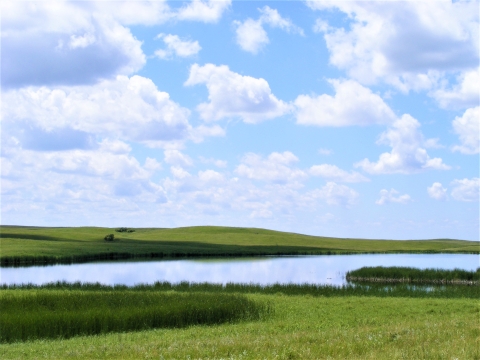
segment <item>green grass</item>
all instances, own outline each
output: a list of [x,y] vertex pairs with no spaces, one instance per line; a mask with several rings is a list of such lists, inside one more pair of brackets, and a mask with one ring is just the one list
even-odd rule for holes
[[[215,227],[209,226],[166,229],[150,228],[135,228],[133,232],[115,232],[115,228],[96,228],[92,227],[62,228],[0,226],[0,266],[15,266],[54,263],[67,263],[137,258],[230,256],[287,255],[322,254],[392,253],[480,253],[480,242],[445,239],[427,240],[394,241],[358,239],[346,239],[303,235],[262,229],[246,228]],[[115,242],[104,242],[105,235],[115,233]]]
[[0,292],[0,306],[2,310],[0,317],[0,342],[11,342],[51,338],[68,338],[80,335],[92,335],[113,332],[140,330],[163,327],[182,327],[201,324],[217,324],[248,319],[257,319],[272,312],[268,304],[255,302],[239,294],[203,293],[197,292],[188,294],[177,292],[131,291],[124,289],[117,289],[113,291],[52,290],[47,288],[24,290],[4,290]]
[[75,282],[77,283],[56,282],[42,285],[27,284],[23,285],[3,285],[0,289],[7,290],[27,291],[32,290],[93,291],[112,292],[169,292],[174,291],[180,293],[196,293],[201,292],[213,294],[255,294],[297,296],[305,295],[317,297],[348,297],[352,296],[383,297],[435,298],[459,298],[480,299],[480,287],[476,286],[413,286],[406,284],[395,284],[386,286],[382,284],[349,284],[342,286],[307,284],[276,284],[264,286],[260,285],[229,283],[225,285],[208,283],[193,283],[185,282],[174,284],[167,282],[159,282],[150,285],[142,284],[131,287],[120,285],[111,286],[107,285]]
[[194,326],[172,329],[164,328],[134,332],[111,333],[94,336],[80,336],[69,339],[43,340],[5,344],[0,344],[0,358],[5,359],[226,359],[448,359],[480,359],[479,301],[470,299],[441,299],[383,298],[363,296],[331,297],[303,295],[287,296],[280,294],[247,294],[248,299],[257,302],[270,302],[275,310],[275,314],[258,321],[246,321],[209,326]]
[[347,272],[346,276],[347,280],[359,281],[390,282],[400,281],[405,282],[436,283],[449,283],[468,284],[473,283],[478,284],[480,277],[480,267],[475,271],[468,271],[460,269],[449,270],[429,268],[431,269],[420,269],[408,267],[363,267],[359,269]]

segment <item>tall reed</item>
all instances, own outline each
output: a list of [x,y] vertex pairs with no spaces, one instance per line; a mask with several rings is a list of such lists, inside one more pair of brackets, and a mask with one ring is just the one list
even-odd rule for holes
[[259,318],[273,311],[269,304],[252,301],[241,295],[212,293],[192,293],[192,294],[164,292],[118,290],[114,291],[55,290],[43,289],[16,291],[7,290],[0,292],[0,342],[11,342],[47,338],[68,338],[78,335],[91,335],[112,332],[130,331],[161,327],[181,327],[200,324],[205,325]]
[[118,291],[143,292],[174,292],[194,293],[201,292],[215,294],[246,294],[253,293],[264,294],[305,295],[331,297],[358,296],[391,297],[432,298],[480,298],[480,286],[435,285],[414,285],[402,283],[392,284],[371,283],[367,284],[354,284],[350,283],[342,286],[315,284],[276,284],[268,285],[228,283],[224,285],[209,283],[195,283],[183,282],[174,284],[167,282],[157,282],[153,284],[141,284],[131,287],[120,285],[111,286],[98,283],[77,283],[58,282],[41,285],[26,284],[22,285],[3,285],[0,289],[35,290],[47,289],[68,290],[97,291],[114,292]]
[[430,268],[426,269],[422,269],[407,267],[383,267],[363,267],[353,271],[347,272],[346,276],[347,280],[371,282],[397,282],[434,283],[449,283],[473,285],[478,285],[480,278],[480,267],[475,271],[469,271],[456,268],[452,270]]

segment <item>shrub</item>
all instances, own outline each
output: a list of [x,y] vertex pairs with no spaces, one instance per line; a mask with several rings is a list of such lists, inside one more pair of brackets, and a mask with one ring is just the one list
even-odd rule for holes
[[109,234],[105,236],[104,239],[106,241],[114,241],[114,234]]
[[135,231],[136,230],[125,228],[127,227],[121,227],[119,228],[114,231],[119,232],[128,232],[130,233]]

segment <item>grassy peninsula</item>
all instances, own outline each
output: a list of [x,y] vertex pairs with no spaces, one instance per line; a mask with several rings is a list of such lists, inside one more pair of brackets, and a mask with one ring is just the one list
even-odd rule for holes
[[[331,254],[380,253],[480,253],[480,242],[446,239],[418,240],[401,241],[395,240],[377,240],[312,236],[263,229],[207,226],[174,228],[129,228],[128,231],[116,232],[114,228],[86,227],[57,227],[0,226],[0,261],[2,266],[14,266],[57,263],[69,263],[108,260],[142,258],[229,256]],[[104,241],[105,235],[114,234],[114,241]]]

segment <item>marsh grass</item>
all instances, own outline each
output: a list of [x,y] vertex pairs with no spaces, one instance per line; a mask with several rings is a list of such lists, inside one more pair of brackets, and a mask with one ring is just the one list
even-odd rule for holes
[[69,291],[47,288],[21,291],[17,290],[4,290],[0,292],[0,342],[10,342],[52,338],[68,338],[80,335],[92,335],[113,332],[136,331],[154,328],[176,328],[194,325],[207,325],[244,320],[257,320],[273,311],[268,303],[255,302],[237,294],[201,293],[197,292],[189,294],[181,293],[144,291],[139,289],[135,291],[116,289],[112,291],[103,291],[86,287],[79,291],[72,286]]
[[298,296],[305,295],[319,297],[349,297],[353,296],[372,297],[397,297],[420,298],[463,298],[476,299],[480,298],[480,287],[476,286],[436,285],[423,286],[419,285],[413,286],[409,284],[348,284],[341,286],[314,284],[277,284],[267,285],[228,283],[224,285],[209,283],[195,283],[183,282],[174,284],[167,282],[157,282],[153,284],[141,284],[131,287],[120,285],[113,286],[96,283],[79,283],[56,282],[42,285],[25,284],[21,285],[2,285],[1,290],[40,290],[44,289],[57,290],[75,290],[112,292],[121,291],[140,292],[169,292],[174,291],[180,293],[240,294],[260,294],[271,295],[280,294],[290,296]]
[[465,284],[469,285],[478,284],[480,280],[480,267],[475,271],[469,271],[456,268],[452,270],[430,268],[426,269],[422,269],[407,267],[383,267],[363,267],[359,269],[347,272],[346,276],[347,280],[367,282],[409,282],[430,284],[446,283]]
[[249,299],[260,302],[270,301],[275,309],[275,314],[260,321],[229,322],[213,326],[191,326],[183,328],[162,328],[131,332],[111,333],[92,336],[80,336],[67,339],[54,339],[0,344],[0,358],[5,359],[212,359],[434,359],[480,359],[479,302],[471,299],[431,299],[360,297],[342,297],[286,296],[280,293],[271,295],[245,294]]

